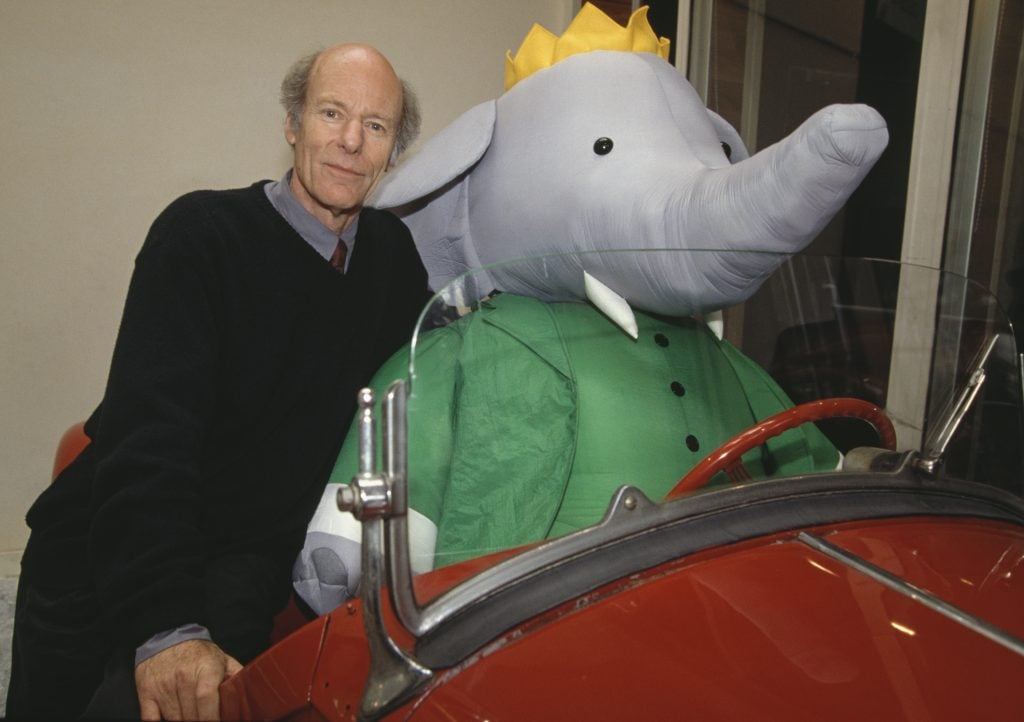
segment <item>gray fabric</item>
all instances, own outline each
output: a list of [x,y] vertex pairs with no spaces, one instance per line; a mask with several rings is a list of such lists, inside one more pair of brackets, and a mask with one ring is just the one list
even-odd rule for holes
[[162,651],[183,642],[196,639],[211,640],[211,635],[205,627],[197,624],[187,624],[175,629],[156,634],[137,648],[135,654],[135,666]]
[[319,615],[327,613],[355,595],[360,578],[360,544],[350,539],[320,532],[309,532],[304,547],[297,558],[293,568],[293,586],[297,594]]

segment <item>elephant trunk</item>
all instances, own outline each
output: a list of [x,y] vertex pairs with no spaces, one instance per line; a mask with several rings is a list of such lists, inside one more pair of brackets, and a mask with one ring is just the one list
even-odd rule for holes
[[[730,167],[706,170],[685,189],[670,198],[666,217],[668,246],[677,245],[672,239],[680,239],[686,249],[715,249],[712,253],[702,254],[700,263],[687,265],[685,295],[704,300],[702,311],[746,300],[788,255],[804,249],[836,214],[880,156],[888,141],[887,125],[877,111],[865,105],[833,105],[816,112],[787,138]],[[677,296],[681,288],[667,289],[666,302]]]

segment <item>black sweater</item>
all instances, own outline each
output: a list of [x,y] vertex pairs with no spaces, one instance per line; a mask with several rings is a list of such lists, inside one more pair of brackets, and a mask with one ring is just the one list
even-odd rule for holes
[[273,614],[287,601],[292,563],[354,411],[356,392],[407,338],[428,295],[426,277],[406,227],[388,213],[364,209],[348,272],[341,276],[300,237],[271,206],[260,182],[242,190],[193,192],[172,203],[155,222],[137,258],[104,397],[85,427],[93,443],[42,495],[28,513],[32,535],[23,559],[23,577],[48,588],[93,588],[106,614],[112,641],[134,647],[156,633],[192,621],[206,625],[222,648],[244,661],[264,649]]

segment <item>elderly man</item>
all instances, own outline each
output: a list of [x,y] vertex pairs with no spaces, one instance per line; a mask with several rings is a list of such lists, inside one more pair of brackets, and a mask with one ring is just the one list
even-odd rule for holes
[[290,568],[354,410],[355,392],[407,337],[427,296],[426,277],[407,230],[395,217],[362,204],[418,130],[418,114],[412,94],[378,50],[348,43],[298,61],[282,83],[286,138],[294,151],[294,166],[283,179],[234,190],[193,192],[175,201],[156,220],[137,258],[105,393],[85,429],[92,442],[37,500],[26,517],[33,532],[23,556],[7,712],[12,717],[68,717],[80,714],[102,718],[217,719],[219,683],[267,646],[273,616],[289,598]]

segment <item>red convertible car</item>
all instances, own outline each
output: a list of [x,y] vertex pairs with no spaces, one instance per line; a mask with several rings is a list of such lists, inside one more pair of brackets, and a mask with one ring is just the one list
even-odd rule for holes
[[[358,471],[338,492],[339,504],[361,520],[362,579],[358,596],[314,620],[296,616],[295,629],[221,686],[222,718],[264,720],[501,720],[630,719],[757,720],[1024,720],[1024,494],[1021,360],[1007,316],[991,295],[965,279],[892,262],[803,256],[787,259],[746,304],[743,319],[730,318],[729,339],[787,395],[787,407],[701,449],[702,462],[660,482],[617,468],[616,490],[599,502],[604,514],[579,528],[507,547],[477,548],[453,564],[436,557],[433,571],[415,574],[407,510],[417,505],[416,395],[438,387],[438,369],[462,384],[465,348],[450,349],[451,365],[423,356],[440,323],[462,324],[497,307],[493,298],[475,302],[487,276],[472,273],[438,294],[411,346],[408,374],[384,392],[379,415],[368,391],[361,398]],[[839,461],[794,474],[766,459],[775,443],[801,424],[836,448]],[[593,255],[531,259],[532,274],[550,264],[600,265]],[[640,313],[640,343],[653,322],[675,330],[696,321]],[[651,414],[652,429],[622,429],[629,444],[664,435],[662,418]],[[508,471],[496,461],[485,482],[499,486]],[[641,453],[661,467],[656,440]],[[476,343],[474,335],[460,331],[458,344]],[[731,423],[747,414],[721,410]],[[607,333],[626,335],[609,321]],[[636,450],[610,448],[612,457]]]

